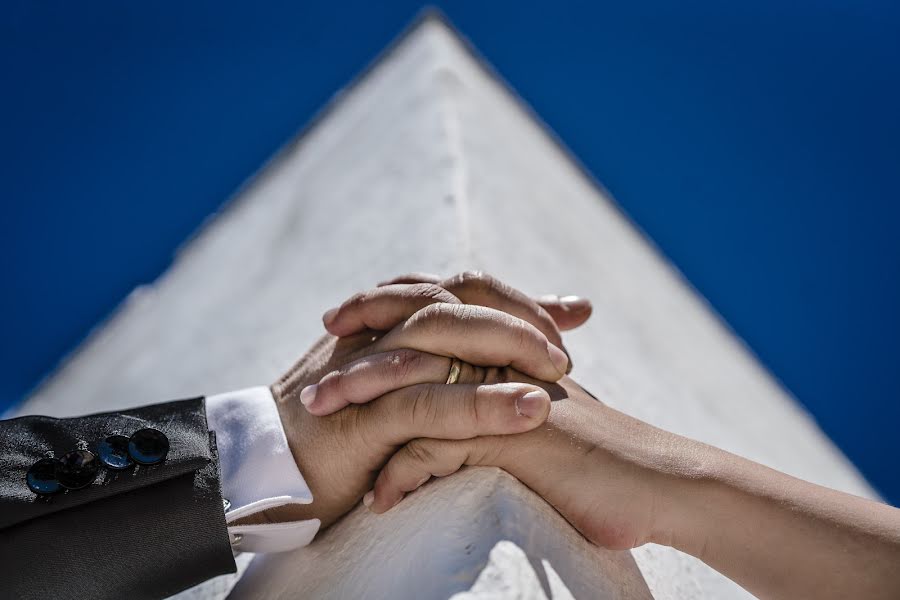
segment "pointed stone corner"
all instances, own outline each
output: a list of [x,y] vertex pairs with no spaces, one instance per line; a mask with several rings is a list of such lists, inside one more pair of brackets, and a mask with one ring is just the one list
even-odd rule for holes
[[446,479],[434,480],[383,515],[373,515],[361,506],[320,536],[315,544],[287,555],[258,557],[232,592],[231,598],[290,598],[301,588],[305,597],[326,599],[351,598],[529,598],[565,599],[572,598],[646,599],[652,597],[630,553],[605,551],[587,542],[553,508],[502,470],[491,468],[468,468]]

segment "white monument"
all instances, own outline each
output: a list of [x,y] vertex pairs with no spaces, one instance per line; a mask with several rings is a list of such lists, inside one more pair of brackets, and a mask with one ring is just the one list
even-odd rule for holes
[[[530,293],[576,293],[594,300],[594,316],[587,326],[569,334],[566,343],[575,358],[574,378],[610,405],[661,427],[696,438],[820,484],[867,496],[874,494],[857,472],[694,290],[627,218],[529,109],[445,22],[433,16],[422,18],[355,83],[337,96],[307,130],[284,148],[180,250],[167,272],[151,285],[137,289],[21,407],[18,412],[69,415],[270,383],[322,333],[320,314],[347,296],[390,276],[413,270],[448,274],[469,268],[483,269]],[[500,470],[480,468],[432,482],[388,514],[376,517],[359,507],[308,547],[285,555],[239,557],[242,577],[225,576],[182,594],[190,597],[262,598],[658,598],[662,599],[739,598],[749,594],[693,558],[652,544],[630,552],[608,552],[590,545],[541,499]]]

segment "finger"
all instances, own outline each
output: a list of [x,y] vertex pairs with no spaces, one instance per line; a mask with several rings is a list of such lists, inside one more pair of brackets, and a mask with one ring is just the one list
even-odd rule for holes
[[501,310],[529,322],[539,330],[556,346],[562,348],[562,340],[554,321],[547,312],[532,300],[520,292],[486,275],[465,273],[447,281],[447,285],[458,291],[452,292],[442,286],[428,283],[406,284],[391,284],[354,295],[339,307],[326,312],[323,319],[326,329],[331,333],[340,337],[348,336],[369,329],[388,330],[405,320],[424,306],[440,302],[473,304]]
[[322,319],[327,330],[334,335],[345,337],[367,329],[388,330],[404,320],[426,305],[440,302],[457,303],[463,302],[502,310],[529,322],[536,327],[557,347],[563,348],[560,334],[549,314],[535,302],[520,292],[486,275],[466,273],[446,281],[456,291],[452,292],[441,286],[427,283],[409,284],[392,284],[356,294],[337,308],[327,311]]
[[[592,306],[588,299],[575,296],[566,296],[548,295],[532,300],[514,288],[506,286],[511,291],[544,309],[560,331],[571,330],[581,325],[591,316]],[[505,285],[486,274],[474,270],[443,280],[437,275],[422,273],[411,273],[377,284],[381,286],[402,283],[410,284],[419,283],[427,283],[438,284],[453,292],[465,303],[480,304],[468,297],[464,298],[450,287],[452,280],[460,278],[464,279],[483,278]],[[501,307],[489,304],[483,305],[505,310]],[[521,318],[526,318],[520,314],[512,313]]]
[[440,303],[426,306],[378,340],[372,347],[376,352],[405,348],[454,357],[475,365],[501,367],[510,366],[543,381],[555,382],[567,373],[568,359],[564,352],[548,341],[545,335],[528,322],[498,310],[480,306]]
[[393,391],[360,408],[364,415],[359,421],[373,428],[368,434],[385,445],[399,445],[420,437],[443,439],[465,439],[478,436],[522,433],[533,429],[543,423],[549,414],[551,401],[548,392],[537,386],[518,383],[501,383],[489,385],[470,385],[420,384]]
[[437,283],[441,280],[440,276],[431,274],[414,272],[402,275],[389,280],[378,283],[378,287],[395,284],[433,283]]
[[537,299],[537,303],[551,316],[558,327],[562,331],[574,329],[588,320],[592,313],[592,305],[590,300],[576,296],[567,296],[561,297],[554,295],[546,295]]
[[425,306],[439,302],[460,303],[459,299],[443,288],[433,284],[419,283],[417,284],[397,284],[380,287],[356,294],[346,301],[340,307],[331,309],[324,314],[323,322],[329,333],[341,337],[347,336],[367,329],[388,330]]
[[503,311],[529,322],[536,327],[555,345],[562,348],[562,341],[559,330],[550,314],[525,294],[487,274],[479,271],[466,271],[442,281],[439,285],[460,299],[463,303],[484,306]]
[[318,383],[303,389],[300,396],[301,401],[310,413],[319,416],[330,414],[352,403],[366,403],[391,391],[422,383],[443,383],[448,378],[451,358],[408,349],[401,349],[363,357],[325,375]]
[[422,438],[413,440],[393,455],[377,477],[373,489],[364,496],[363,502],[371,511],[379,514],[387,511],[400,502],[407,493],[413,491],[428,481],[432,476],[443,477],[458,471],[463,465],[479,463],[476,459],[482,452],[477,451],[478,446],[489,442],[482,438],[454,441]]

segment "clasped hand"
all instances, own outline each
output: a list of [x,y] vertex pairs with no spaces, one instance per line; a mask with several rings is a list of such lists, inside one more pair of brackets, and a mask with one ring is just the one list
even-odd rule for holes
[[[560,329],[571,329],[588,320],[591,304],[575,297],[537,301],[482,273],[466,273],[441,281],[432,276],[407,276],[355,296],[323,317],[330,334],[274,388],[290,431],[296,457],[316,499],[308,511],[329,524],[361,500],[375,513],[387,511],[432,477],[445,477],[465,465],[500,466],[541,495],[589,539],[607,548],[626,549],[666,535],[667,528],[655,499],[663,490],[665,475],[660,466],[664,453],[677,445],[676,437],[607,408],[565,375],[569,363],[562,349]],[[458,384],[445,385],[453,356],[464,361]],[[660,443],[647,445],[648,437]]]
[[[323,317],[327,333],[272,388],[293,454],[313,496],[313,504],[270,510],[253,520],[279,521],[318,518],[325,527],[350,510],[372,489],[378,474],[396,452],[414,439],[461,440],[481,436],[520,434],[533,429],[545,421],[550,410],[550,391],[560,395],[558,383],[570,365],[562,346],[559,328],[570,328],[584,322],[590,314],[590,305],[579,299],[553,298],[537,301],[483,274],[465,273],[440,282],[420,276],[401,278],[353,297]],[[453,357],[462,361],[457,384],[446,385]]]
[[501,467],[540,495],[590,540],[609,549],[628,549],[650,542],[671,546],[697,557],[763,598],[900,598],[900,509],[808,483],[713,447],[656,428],[604,405],[566,375],[571,365],[563,349],[559,331],[579,326],[590,316],[590,304],[583,299],[551,297],[537,301],[481,273],[466,273],[445,280],[425,275],[403,277],[356,296],[323,316],[328,334],[272,388],[296,459],[315,497],[312,505],[287,509],[291,514],[267,514],[272,520],[319,518],[326,527],[362,500],[374,513],[384,513],[432,477],[446,477],[466,464]]

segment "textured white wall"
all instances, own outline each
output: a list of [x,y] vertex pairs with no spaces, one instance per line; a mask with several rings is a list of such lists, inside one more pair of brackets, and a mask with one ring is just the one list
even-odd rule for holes
[[[414,270],[446,273],[481,267],[528,292],[585,294],[595,302],[593,321],[566,340],[577,364],[573,376],[609,404],[664,428],[702,440],[807,479],[861,495],[873,495],[861,477],[680,276],[583,173],[528,112],[438,20],[426,20],[331,106],[317,125],[285,149],[182,249],[170,269],[155,284],[137,290],[21,408],[22,413],[75,414],[267,383],[275,379],[321,332],[319,314],[351,293],[397,273]],[[428,486],[387,516],[376,518],[359,509],[309,547],[292,554],[256,558],[234,592],[236,597],[495,597],[551,598],[644,597],[649,593],[629,553],[609,553],[590,546],[540,499],[498,470],[474,469]],[[747,594],[697,561],[668,548],[648,546],[632,552],[655,598],[739,598]],[[207,597],[225,594],[234,578],[222,578],[185,595]]]

